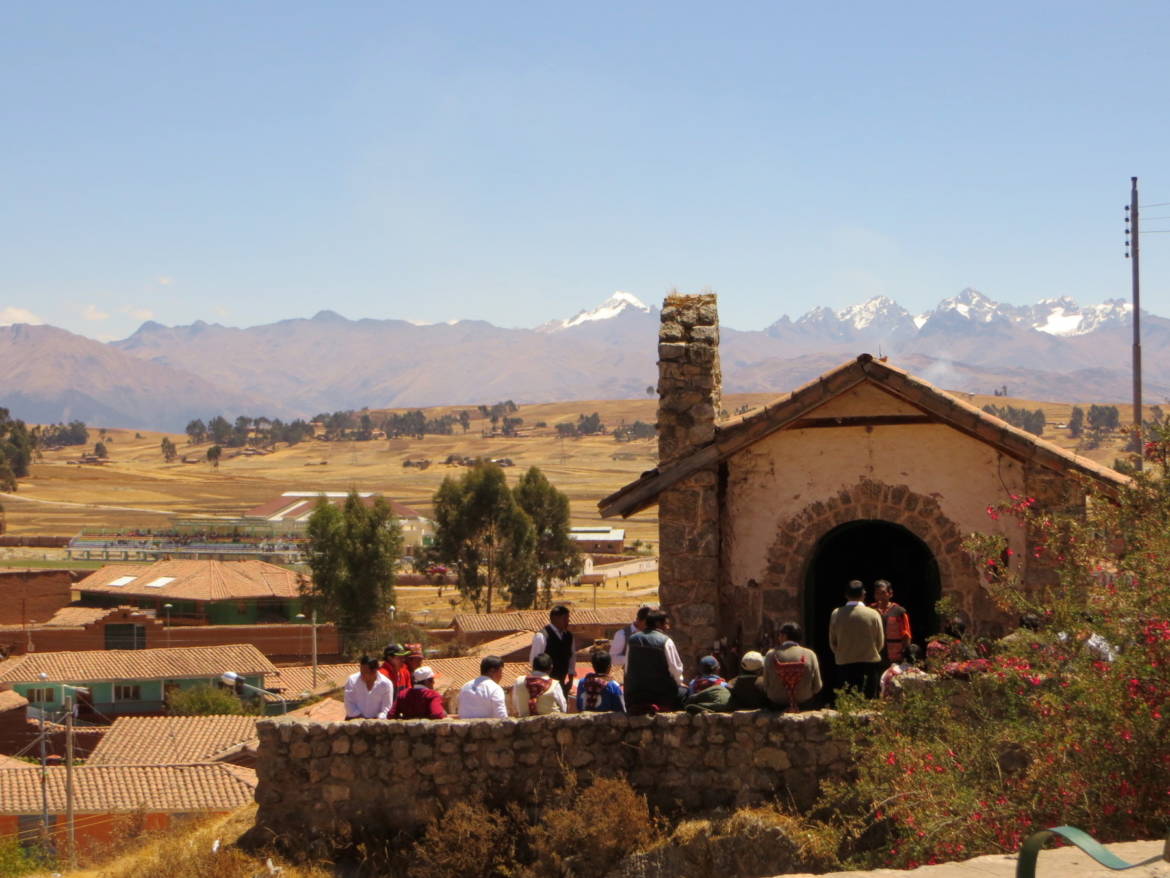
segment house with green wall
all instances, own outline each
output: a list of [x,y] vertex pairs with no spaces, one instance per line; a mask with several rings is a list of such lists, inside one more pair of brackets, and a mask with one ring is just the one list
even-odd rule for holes
[[84,606],[109,607],[128,605],[154,610],[165,625],[220,625],[294,622],[301,611],[300,573],[265,561],[164,560],[149,564],[120,563],[105,566],[73,585],[74,600]]
[[261,697],[267,705],[276,700],[256,695],[244,686],[230,686],[221,679],[229,671],[247,686],[263,689],[266,675],[277,673],[277,669],[256,647],[249,644],[233,644],[224,646],[30,653],[0,661],[0,687],[13,690],[27,699],[31,705],[49,713],[62,711],[67,695],[72,697],[80,718],[99,721],[123,715],[165,714],[169,692],[205,685],[232,687],[244,698]]

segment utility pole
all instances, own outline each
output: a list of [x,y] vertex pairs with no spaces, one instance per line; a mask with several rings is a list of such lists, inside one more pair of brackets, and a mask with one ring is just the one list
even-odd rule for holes
[[1131,259],[1133,342],[1133,429],[1135,442],[1137,446],[1137,469],[1143,469],[1144,451],[1142,428],[1142,367],[1140,325],[1140,241],[1138,187],[1138,177],[1131,177],[1131,201],[1127,209],[1128,239],[1129,249],[1127,255]]
[[311,637],[312,691],[316,693],[318,673],[318,652],[317,629],[317,611],[314,609],[311,614],[311,624],[312,632]]
[[77,864],[74,807],[75,809],[74,770],[74,732],[73,695],[65,696],[66,726],[66,765],[65,782],[66,804],[67,844],[70,867],[76,870]]
[[42,822],[42,838],[46,851],[48,850],[49,832],[47,778],[47,761],[44,716],[45,706],[44,693],[46,689],[44,685],[48,676],[45,672],[40,672],[38,677],[42,685],[38,711],[40,732],[39,741],[41,772]]

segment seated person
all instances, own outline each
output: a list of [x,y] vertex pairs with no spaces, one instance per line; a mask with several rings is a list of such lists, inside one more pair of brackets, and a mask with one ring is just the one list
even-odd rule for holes
[[718,712],[727,712],[731,710],[731,691],[726,682],[719,674],[719,661],[713,656],[708,655],[699,659],[699,674],[691,680],[687,687],[687,693],[683,700],[684,708],[689,712],[709,711]]
[[609,676],[613,659],[607,651],[599,650],[591,655],[592,672],[579,681],[577,688],[577,707],[580,712],[590,711],[595,712],[626,712],[621,686]]
[[553,666],[551,657],[546,653],[541,653],[533,659],[531,673],[517,678],[513,688],[513,704],[517,716],[522,717],[555,713],[568,713],[568,707],[563,688],[549,676]]
[[395,703],[391,716],[396,718],[417,719],[443,719],[447,717],[441,694],[433,688],[434,680],[434,671],[428,666],[420,666],[413,671],[413,684],[411,688],[403,691]]
[[913,676],[925,676],[925,671],[918,666],[921,650],[917,644],[908,643],[904,652],[901,661],[895,663],[885,670],[880,680],[880,697],[885,698],[891,697],[895,691],[901,688],[899,677],[904,675]]
[[823,687],[818,660],[816,653],[801,645],[802,628],[796,622],[785,622],[780,629],[781,644],[769,651],[765,658],[763,678],[767,699],[771,707],[778,710],[786,710],[789,706],[789,690],[775,668],[779,663],[801,662],[807,666],[808,670],[798,684],[794,693],[797,704],[802,707],[808,707]]
[[740,674],[729,683],[731,694],[731,706],[733,710],[753,710],[765,707],[767,702],[762,675],[764,664],[764,656],[757,651],[749,651],[743,655],[740,661]]

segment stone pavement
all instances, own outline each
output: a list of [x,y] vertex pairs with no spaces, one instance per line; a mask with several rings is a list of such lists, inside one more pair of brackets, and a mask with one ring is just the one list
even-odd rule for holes
[[[820,876],[804,874],[788,874],[781,878],[908,878],[1014,878],[1017,856],[1013,855],[989,855],[962,861],[922,867],[909,871],[885,869],[831,873]],[[1170,864],[1164,860],[1148,865],[1122,872],[1114,872],[1100,865],[1078,849],[1071,847],[1044,850],[1037,861],[1036,878],[1123,878],[1170,878]],[[1106,845],[1108,849],[1128,862],[1139,862],[1162,854],[1164,841],[1141,841]]]

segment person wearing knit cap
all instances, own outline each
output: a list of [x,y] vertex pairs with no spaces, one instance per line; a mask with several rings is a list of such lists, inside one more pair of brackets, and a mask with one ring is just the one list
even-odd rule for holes
[[764,656],[757,651],[749,651],[743,655],[740,661],[740,674],[730,682],[732,710],[755,710],[768,706],[762,675],[764,664]]
[[699,659],[699,674],[689,682],[683,707],[689,712],[707,711],[726,712],[731,710],[731,692],[726,681],[719,674],[719,660],[713,656],[709,655]]
[[441,694],[433,688],[435,673],[429,666],[420,666],[412,673],[413,685],[399,696],[394,706],[392,717],[408,719],[444,719],[447,715],[444,708]]

